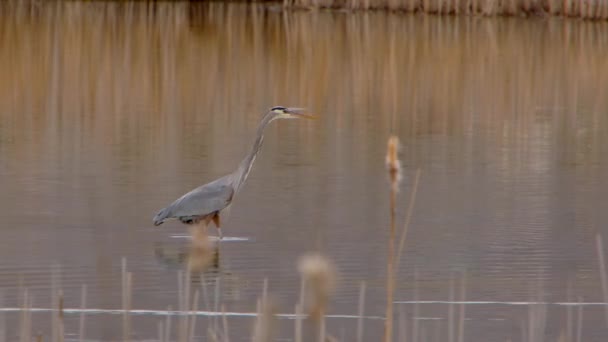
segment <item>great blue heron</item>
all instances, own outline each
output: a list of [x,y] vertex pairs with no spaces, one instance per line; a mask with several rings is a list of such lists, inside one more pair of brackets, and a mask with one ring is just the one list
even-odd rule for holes
[[235,196],[239,191],[247,178],[257,154],[262,146],[263,134],[266,127],[270,122],[276,119],[303,118],[310,118],[314,117],[301,108],[289,108],[277,106],[270,109],[262,119],[258,127],[256,138],[250,151],[240,163],[237,169],[233,172],[190,191],[159,212],[153,219],[154,225],[158,226],[168,219],[177,217],[182,223],[191,225],[203,223],[206,227],[212,221],[217,228],[220,239],[222,238],[221,225],[223,213],[227,212]]

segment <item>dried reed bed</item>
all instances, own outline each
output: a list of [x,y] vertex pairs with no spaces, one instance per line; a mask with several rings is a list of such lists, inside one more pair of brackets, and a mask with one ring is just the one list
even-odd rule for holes
[[[474,125],[492,128],[486,131],[496,140],[527,139],[539,125],[535,117],[546,115],[548,103],[555,109],[551,115],[558,125],[567,125],[577,114],[590,122],[588,135],[560,136],[555,139],[604,139],[605,118],[600,111],[608,105],[602,90],[608,79],[606,24],[571,21],[480,20],[461,17],[420,17],[378,13],[346,15],[327,13],[273,13],[254,6],[221,6],[213,4],[200,11],[183,4],[169,6],[158,3],[153,15],[143,4],[121,5],[104,3],[55,5],[65,9],[54,11],[51,5],[42,5],[39,13],[16,16],[4,15],[0,54],[4,62],[0,67],[0,111],[2,140],[8,142],[21,138],[32,141],[31,145],[1,143],[5,156],[51,156],[81,142],[61,140],[61,131],[86,131],[92,154],[103,153],[94,147],[110,142],[143,158],[153,154],[166,156],[161,162],[147,157],[149,170],[171,168],[177,175],[196,168],[195,161],[182,160],[180,152],[194,153],[203,146],[223,146],[227,158],[211,153],[212,167],[224,168],[240,157],[248,136],[230,140],[224,132],[237,124],[237,130],[248,131],[256,124],[260,112],[270,104],[283,103],[301,104],[333,114],[323,119],[329,130],[351,125],[356,130],[388,132],[393,126],[405,140],[427,133],[469,134]],[[192,125],[215,127],[206,134],[188,140]],[[149,128],[132,137],[122,133],[146,121]],[[304,125],[295,129],[302,136],[310,135],[311,127]],[[585,151],[585,157],[596,158],[605,151]],[[313,141],[310,150],[320,149],[322,141]],[[101,156],[111,162],[121,156]],[[218,112],[226,115],[207,115]]]
[[355,10],[383,10],[444,15],[472,15],[495,16],[544,16],[548,15],[606,21],[608,17],[608,5],[605,1],[597,0],[586,1],[566,0],[400,0],[284,0],[283,5],[284,9],[290,7],[311,9],[324,8]]

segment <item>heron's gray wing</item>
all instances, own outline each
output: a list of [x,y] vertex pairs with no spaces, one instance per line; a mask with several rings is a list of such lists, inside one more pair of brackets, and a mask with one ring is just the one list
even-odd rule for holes
[[197,188],[187,193],[159,212],[154,219],[154,224],[159,225],[166,219],[171,218],[204,216],[223,209],[231,203],[234,193],[234,189],[230,183],[225,183],[220,179]]
[[172,213],[174,217],[191,216],[204,216],[223,209],[231,202],[234,192],[233,186],[226,184],[217,184],[211,183],[195,189],[181,197],[172,204]]

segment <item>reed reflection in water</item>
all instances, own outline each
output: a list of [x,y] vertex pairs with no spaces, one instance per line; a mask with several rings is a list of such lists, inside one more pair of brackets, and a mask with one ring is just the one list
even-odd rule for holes
[[[5,292],[5,306],[16,306],[19,285],[29,288],[36,307],[50,307],[50,265],[60,263],[66,307],[78,307],[81,284],[87,283],[90,308],[116,309],[121,307],[121,256],[127,257],[133,277],[133,308],[163,310],[176,302],[175,278],[187,242],[170,237],[186,232],[178,223],[154,229],[150,221],[157,209],[185,191],[232,170],[248,148],[260,115],[271,105],[306,106],[321,115],[316,123],[281,123],[267,130],[264,148],[223,232],[228,236],[247,238],[223,244],[212,277],[221,277],[221,300],[230,312],[253,312],[266,277],[284,312],[292,312],[299,285],[295,261],[303,252],[318,249],[332,257],[341,275],[328,313],[356,314],[359,280],[367,281],[367,314],[383,315],[387,228],[388,182],[384,166],[385,141],[391,132],[399,137],[404,171],[398,214],[402,218],[415,169],[422,168],[417,200],[395,292],[395,300],[446,300],[450,295],[450,279],[467,270],[467,300],[520,301],[529,299],[537,279],[547,302],[602,301],[595,245],[595,232],[605,232],[608,135],[606,84],[608,77],[606,24],[555,19],[532,20],[412,16],[380,13],[276,12],[263,7],[232,5],[56,2],[24,6],[9,2],[0,4],[0,215],[0,286]],[[513,340],[521,335],[521,316],[526,309],[491,305],[467,308],[466,340]],[[420,321],[420,331],[437,331],[446,337],[446,305],[398,304],[409,323],[412,316],[445,318],[441,321]],[[103,340],[120,339],[120,317],[100,316],[87,321],[87,335]],[[604,331],[600,307],[585,309],[584,340],[593,340]],[[567,311],[560,306],[548,306],[547,334],[552,338],[562,332]],[[157,317],[135,317],[131,325],[141,339],[156,336]],[[350,337],[355,320],[328,321],[329,333]],[[236,319],[230,324],[232,338],[249,338],[250,319]],[[367,336],[381,336],[381,323],[369,321]],[[42,331],[50,331],[50,322],[34,317],[34,325]],[[77,321],[66,318],[66,332],[77,331]],[[291,336],[291,323],[282,324],[279,336]]]

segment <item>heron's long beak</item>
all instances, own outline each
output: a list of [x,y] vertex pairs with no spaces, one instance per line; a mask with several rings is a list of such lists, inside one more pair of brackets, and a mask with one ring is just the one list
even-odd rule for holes
[[310,119],[316,119],[316,118],[313,114],[308,112],[305,108],[286,108],[285,112],[296,117]]

